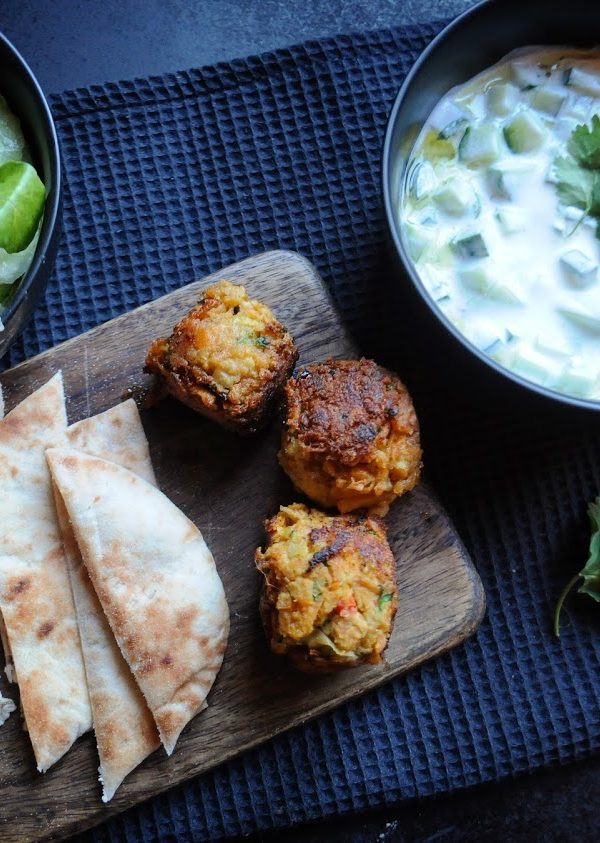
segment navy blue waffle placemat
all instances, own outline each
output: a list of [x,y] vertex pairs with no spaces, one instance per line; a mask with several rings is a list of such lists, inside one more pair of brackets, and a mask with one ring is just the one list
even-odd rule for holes
[[385,260],[379,177],[380,153],[387,114],[402,77],[438,27],[433,26],[342,37],[205,69],[70,92],[52,98],[65,164],[64,234],[53,278],[30,326],[9,354],[11,364],[253,252],[278,247],[296,249],[313,261],[324,276],[352,329],[368,351],[388,336],[400,370],[414,392],[423,426],[427,467],[481,573],[488,596],[488,613],[478,634],[463,647],[203,777],[124,815],[85,837],[94,841],[205,839],[251,831],[445,791],[584,756],[600,747],[599,641],[597,620],[581,605],[558,643],[549,630],[552,607],[561,586],[586,556],[586,503],[600,487],[600,416],[555,408],[478,374],[423,327],[414,331],[400,305],[380,306],[390,288],[391,273]]

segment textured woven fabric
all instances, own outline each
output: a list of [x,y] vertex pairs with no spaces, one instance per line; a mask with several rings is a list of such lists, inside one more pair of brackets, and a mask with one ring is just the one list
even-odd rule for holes
[[52,98],[65,164],[64,234],[53,278],[31,325],[11,351],[11,364],[229,263],[259,251],[279,247],[295,249],[316,263],[364,349],[392,360],[413,390],[423,425],[426,467],[483,577],[489,609],[479,632],[466,645],[363,697],[99,828],[85,838],[96,841],[179,840],[217,838],[445,791],[584,756],[600,747],[599,641],[596,617],[581,604],[566,622],[560,642],[551,635],[551,610],[561,587],[586,557],[586,503],[600,487],[600,415],[553,407],[479,371],[423,321],[416,331],[401,304],[387,304],[393,277],[385,257],[380,191],[380,153],[387,114],[404,74],[438,27],[342,37],[212,68],[76,91]]

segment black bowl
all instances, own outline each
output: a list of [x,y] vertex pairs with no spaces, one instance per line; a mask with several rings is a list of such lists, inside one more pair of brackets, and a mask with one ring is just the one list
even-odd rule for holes
[[59,240],[61,219],[61,167],[58,141],[54,124],[47,102],[35,77],[25,61],[11,43],[0,32],[0,92],[5,98],[11,110],[19,119],[35,166],[47,189],[47,194],[41,230],[36,250],[29,269],[20,281],[2,317],[4,331],[0,332],[0,357],[5,353],[9,345],[24,326],[32,311],[38,296],[45,287],[53,265]]
[[387,126],[383,152],[383,192],[386,220],[393,249],[400,262],[402,281],[405,288],[407,276],[429,310],[450,334],[467,350],[491,369],[530,391],[566,404],[600,411],[600,402],[566,395],[529,381],[501,366],[469,342],[432,301],[420,279],[406,248],[397,223],[395,204],[416,135],[438,101],[453,87],[465,82],[490,66],[518,47],[544,45],[598,46],[600,42],[600,6],[587,0],[570,0],[564,3],[549,3],[545,0],[486,0],[455,19],[426,48],[408,74],[395,100]]

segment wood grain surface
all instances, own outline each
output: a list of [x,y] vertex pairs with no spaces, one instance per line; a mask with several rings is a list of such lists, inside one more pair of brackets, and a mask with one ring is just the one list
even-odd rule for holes
[[[17,713],[0,730],[0,841],[7,842],[65,837],[102,821],[326,711],[459,644],[476,630],[486,606],[481,582],[444,511],[426,482],[394,504],[387,518],[390,539],[398,564],[399,609],[384,663],[329,676],[310,677],[295,672],[267,649],[257,610],[260,580],[253,563],[253,551],[263,540],[262,522],[281,505],[300,499],[275,461],[281,428],[277,422],[255,439],[239,439],[169,398],[142,416],[160,486],[202,530],[223,580],[231,613],[231,634],[224,664],[209,698],[209,707],[186,728],[171,759],[160,749],[128,777],[109,806],[101,804],[94,736],[88,733],[44,776],[36,772],[32,750]],[[203,287],[223,277],[245,285],[250,294],[267,302],[293,334],[300,349],[300,362],[358,355],[315,269],[296,253],[277,251],[251,258],[183,288],[48,351],[0,375],[8,410],[62,368],[70,423],[119,403],[127,388],[148,384],[142,369],[147,347],[152,338],[166,334],[194,303]],[[1,677],[0,691],[17,700],[17,690]]]

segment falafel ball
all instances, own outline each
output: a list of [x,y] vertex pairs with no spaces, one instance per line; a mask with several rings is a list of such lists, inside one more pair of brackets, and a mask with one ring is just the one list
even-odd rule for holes
[[301,367],[287,383],[285,391],[286,406],[285,425],[279,457],[280,464],[299,490],[326,508],[335,507],[342,513],[364,508],[384,516],[393,501],[416,485],[420,477],[422,456],[418,421],[409,392],[396,375],[368,359],[352,360],[330,360]]
[[265,523],[267,542],[265,548],[256,550],[255,562],[265,578],[260,607],[261,615],[271,649],[278,654],[286,655],[296,667],[306,672],[329,672],[366,663],[378,663],[388,642],[397,605],[395,560],[387,540],[385,526],[377,516],[360,517],[355,515],[330,516],[301,504],[281,507],[279,513]]
[[244,287],[223,279],[204,291],[198,303],[175,327],[170,337],[155,340],[150,347],[146,361],[146,370],[158,376],[161,388],[192,408],[226,427],[241,433],[252,433],[265,425],[280,400],[285,382],[290,375],[297,359],[298,351],[291,336],[266,305],[248,296]]

